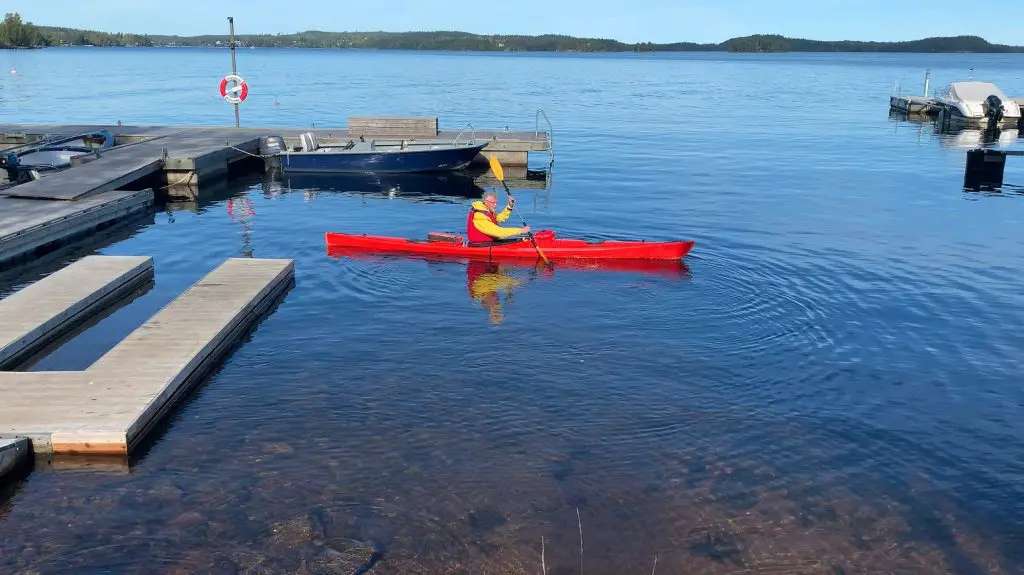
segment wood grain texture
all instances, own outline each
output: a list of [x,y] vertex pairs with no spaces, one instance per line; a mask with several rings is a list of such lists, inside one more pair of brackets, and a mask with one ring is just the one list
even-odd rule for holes
[[141,256],[87,256],[27,287],[0,300],[0,368],[9,365],[56,338],[106,305],[110,305],[109,297],[129,285],[136,285],[144,278],[152,275],[152,258]]
[[30,437],[39,452],[128,455],[182,395],[215,363],[238,337],[257,320],[294,280],[294,261],[285,259],[229,258],[143,324],[83,372],[0,372],[0,437]]
[[0,197],[0,268],[10,267],[42,247],[59,244],[87,233],[102,225],[115,221],[138,217],[150,213],[154,200],[154,192],[150,189],[139,191],[113,191],[73,202],[43,201]]

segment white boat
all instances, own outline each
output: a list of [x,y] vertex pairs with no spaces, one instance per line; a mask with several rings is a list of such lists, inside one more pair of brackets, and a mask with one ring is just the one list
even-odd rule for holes
[[944,94],[937,95],[933,100],[939,108],[938,122],[963,125],[984,127],[994,120],[999,125],[1016,125],[1021,118],[1021,107],[991,82],[975,81],[959,81],[950,83]]

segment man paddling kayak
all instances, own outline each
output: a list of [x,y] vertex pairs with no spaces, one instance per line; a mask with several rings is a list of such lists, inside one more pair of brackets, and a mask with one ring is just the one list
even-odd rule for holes
[[473,202],[467,218],[467,240],[469,244],[498,243],[505,241],[518,241],[517,236],[529,233],[531,227],[503,227],[499,225],[507,220],[511,215],[515,200],[510,196],[507,206],[500,213],[496,213],[497,203],[497,195],[493,192],[485,192],[480,200]]

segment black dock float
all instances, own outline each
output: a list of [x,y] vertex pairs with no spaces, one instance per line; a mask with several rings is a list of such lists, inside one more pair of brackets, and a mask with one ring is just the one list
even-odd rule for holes
[[1024,156],[1024,150],[973,149],[968,151],[964,175],[964,188],[970,190],[993,189],[1000,188],[1003,184],[1007,156]]

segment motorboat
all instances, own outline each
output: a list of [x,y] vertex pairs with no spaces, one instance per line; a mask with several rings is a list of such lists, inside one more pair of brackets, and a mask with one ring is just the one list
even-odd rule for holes
[[39,144],[26,145],[22,151],[15,148],[0,152],[0,169],[6,169],[8,182],[14,184],[37,179],[46,173],[65,170],[75,164],[99,157],[99,153],[114,147],[115,139],[109,130],[96,130]]
[[1019,105],[991,82],[977,81],[959,81],[950,83],[945,92],[934,97],[934,102],[939,108],[938,123],[947,124],[986,127],[990,125],[1016,125],[1021,119],[1021,110]]
[[397,140],[353,139],[343,144],[322,144],[314,132],[307,132],[300,135],[300,144],[290,149],[284,145],[284,139],[278,136],[264,137],[261,142],[261,155],[275,155],[279,160],[282,171],[297,173],[372,173],[381,174],[394,173],[437,172],[461,170],[475,160],[487,143],[428,140],[402,139]]

